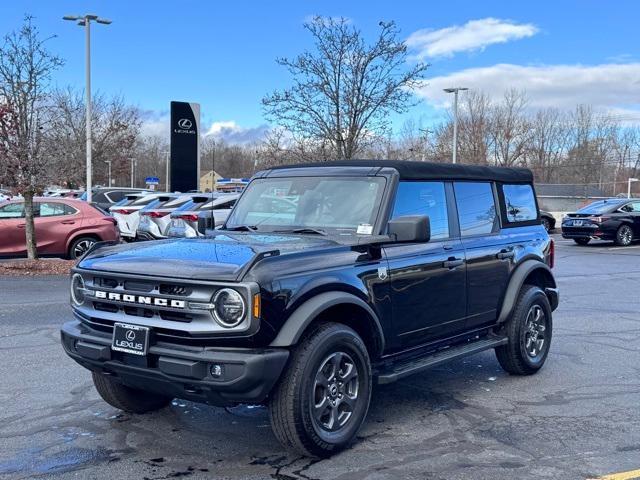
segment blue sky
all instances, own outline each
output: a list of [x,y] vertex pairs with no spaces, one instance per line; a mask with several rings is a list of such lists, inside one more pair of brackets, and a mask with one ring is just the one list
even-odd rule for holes
[[265,123],[259,103],[265,93],[288,85],[288,75],[274,62],[277,56],[292,56],[311,44],[301,24],[312,15],[346,16],[369,38],[375,37],[379,20],[394,20],[412,46],[412,54],[433,64],[428,73],[429,85],[417,92],[420,103],[408,115],[394,117],[394,127],[399,128],[403,120],[410,117],[428,122],[440,118],[448,98],[440,92],[443,86],[460,85],[481,90],[496,98],[511,86],[529,91],[532,107],[555,106],[570,108],[578,103],[590,103],[632,122],[640,119],[640,60],[638,24],[640,1],[538,1],[534,2],[492,1],[334,1],[230,2],[208,1],[173,2],[165,1],[59,1],[25,0],[0,4],[0,34],[18,27],[25,12],[34,15],[43,34],[57,36],[48,46],[67,61],[55,77],[56,84],[84,87],[84,40],[81,28],[60,18],[65,14],[97,13],[114,21],[111,26],[95,25],[92,30],[93,88],[109,94],[118,93],[148,112],[148,131],[163,131],[170,99],[200,102],[205,129],[237,139],[252,138]]

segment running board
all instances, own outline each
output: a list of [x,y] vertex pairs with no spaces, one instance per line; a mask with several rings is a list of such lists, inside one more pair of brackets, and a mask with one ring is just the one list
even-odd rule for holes
[[392,383],[401,378],[444,363],[449,361],[478,353],[482,351],[504,345],[508,342],[508,337],[500,337],[492,336],[483,338],[457,346],[435,352],[425,357],[397,363],[382,371],[377,377],[377,384],[384,384]]

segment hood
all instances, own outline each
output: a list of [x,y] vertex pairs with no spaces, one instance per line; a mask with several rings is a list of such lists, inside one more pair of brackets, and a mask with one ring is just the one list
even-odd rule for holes
[[306,235],[290,235],[221,232],[212,237],[196,238],[184,238],[126,244],[98,246],[87,254],[78,264],[79,268],[99,271],[190,279],[205,280],[239,281],[254,263],[265,257],[290,254],[304,250],[314,250],[340,247],[340,243],[325,237],[313,237]]

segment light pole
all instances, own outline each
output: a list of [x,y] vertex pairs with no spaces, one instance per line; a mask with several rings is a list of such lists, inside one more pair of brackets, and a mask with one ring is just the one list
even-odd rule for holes
[[131,158],[131,188],[134,188],[134,174],[135,170],[136,162],[135,158]]
[[631,183],[640,181],[640,179],[636,178],[629,178],[628,181],[628,185],[627,198],[631,198]]
[[465,87],[455,87],[453,88],[448,88],[444,89],[445,92],[450,93],[454,93],[454,123],[453,140],[453,144],[452,163],[456,165],[457,149],[457,134],[458,112],[458,95],[459,91],[465,91],[469,89]]
[[166,162],[165,183],[165,191],[169,193],[169,169],[170,155],[170,151],[165,151],[166,158]]
[[85,53],[86,93],[86,182],[87,202],[91,203],[92,199],[92,144],[91,121],[91,100],[90,55],[90,25],[92,21],[102,24],[108,25],[112,22],[107,19],[99,18],[97,15],[89,14],[82,16],[65,15],[62,20],[75,21],[79,25],[85,27],[86,51]]
[[105,161],[106,164],[108,164],[108,187],[111,187],[112,185],[111,171],[111,167],[112,161]]

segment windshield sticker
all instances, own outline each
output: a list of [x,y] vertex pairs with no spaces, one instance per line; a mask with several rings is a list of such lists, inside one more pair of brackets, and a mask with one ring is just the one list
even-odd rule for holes
[[369,224],[359,224],[357,228],[357,234],[370,235],[371,235],[373,230],[373,226]]

